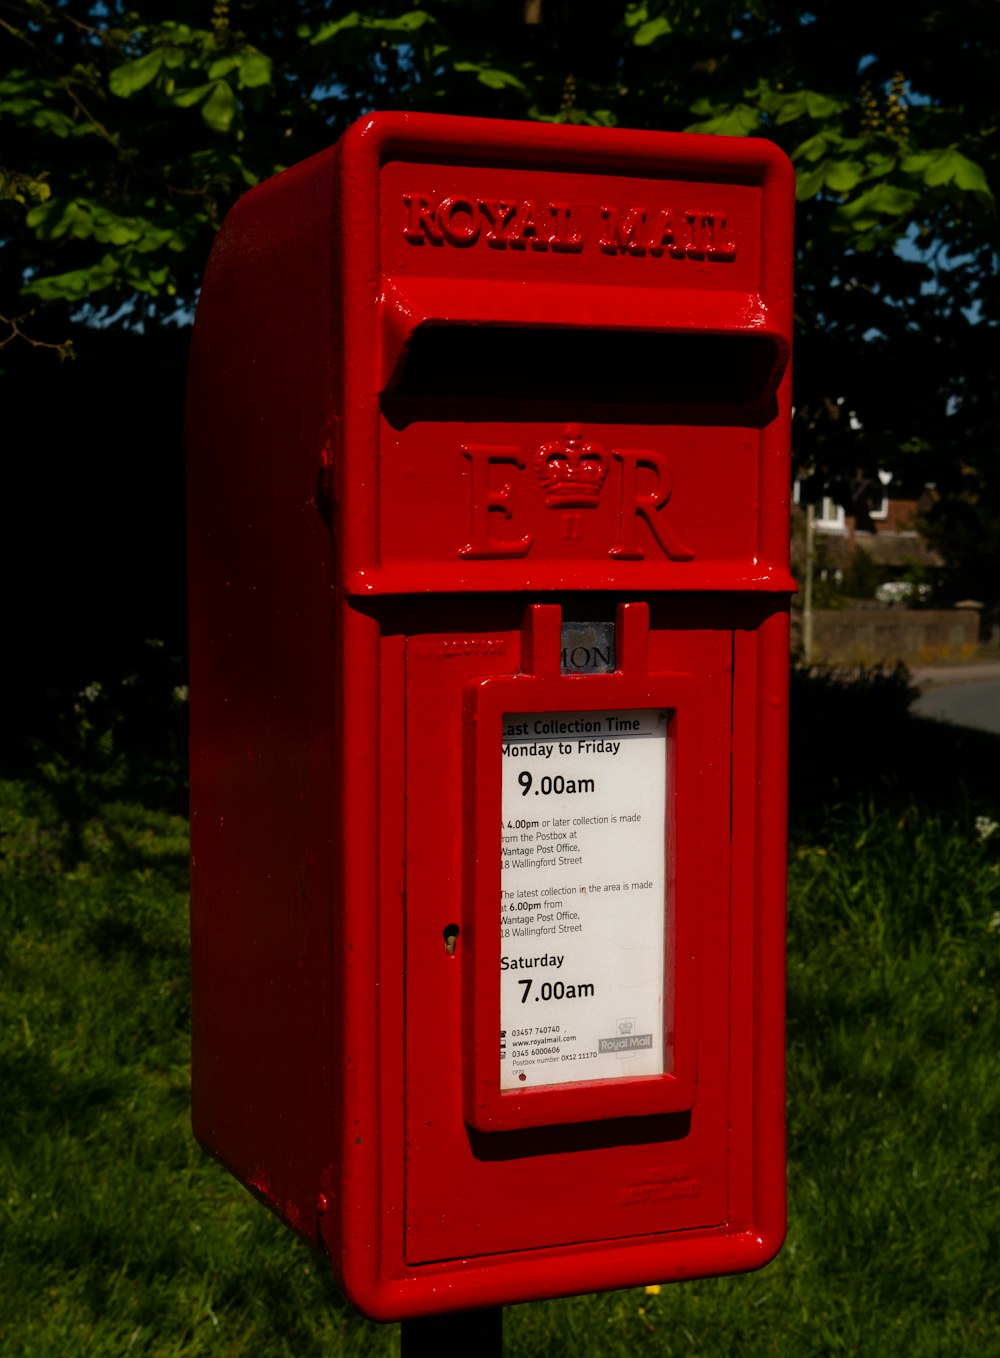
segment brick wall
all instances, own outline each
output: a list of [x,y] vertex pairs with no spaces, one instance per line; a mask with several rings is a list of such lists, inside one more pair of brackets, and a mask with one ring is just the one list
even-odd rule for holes
[[[947,610],[873,609],[816,610],[813,616],[813,663],[836,665],[867,665],[900,661],[912,665],[965,659],[975,654],[978,646],[979,622],[978,611],[969,609]],[[801,620],[799,616],[793,625],[793,645],[801,645]]]

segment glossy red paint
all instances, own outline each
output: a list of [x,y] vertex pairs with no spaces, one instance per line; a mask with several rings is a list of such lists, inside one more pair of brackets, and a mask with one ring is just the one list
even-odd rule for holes
[[[228,217],[209,264],[195,327],[189,397],[194,1043],[194,1123],[199,1140],[288,1223],[323,1250],[351,1301],[382,1320],[753,1268],[773,1257],[784,1235],[783,990],[788,564],[788,442],[793,174],[767,142],[402,115],[370,115],[332,148],[246,195]],[[507,712],[594,712],[661,709],[666,719],[663,1073],[501,1090],[496,1055],[499,1022],[501,725]],[[611,674],[562,674],[560,628],[568,618],[615,623],[618,656]]]

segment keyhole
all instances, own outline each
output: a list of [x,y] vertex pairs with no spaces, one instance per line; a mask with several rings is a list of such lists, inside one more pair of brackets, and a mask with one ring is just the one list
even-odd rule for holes
[[452,923],[445,926],[443,933],[446,949],[449,956],[454,956],[456,945],[460,930],[457,924]]

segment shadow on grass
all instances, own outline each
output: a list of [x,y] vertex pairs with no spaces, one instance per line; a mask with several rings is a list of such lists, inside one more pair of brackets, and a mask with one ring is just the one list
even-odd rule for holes
[[[918,694],[904,666],[853,671],[795,668],[791,677],[790,828],[811,827],[830,805],[874,797],[880,805],[913,804],[954,809],[963,803],[990,814],[1000,813],[1000,791],[994,771],[1000,761],[1000,737],[914,716],[909,711]],[[0,751],[0,776],[26,778],[41,785],[56,804],[62,829],[62,866],[69,866],[84,853],[80,837],[87,820],[110,801],[137,801],[149,808],[187,814],[187,692],[180,658],[147,642],[124,677],[94,682],[78,693],[58,695],[36,717],[35,728]],[[118,840],[114,823],[104,829],[115,840],[120,862],[139,865],[143,853]]]
[[810,825],[832,805],[849,801],[876,799],[880,805],[920,803],[930,809],[954,809],[964,803],[986,812],[1000,810],[1000,793],[996,772],[1000,759],[1000,736],[956,727],[911,715],[910,709],[918,694],[904,666],[848,672],[799,668],[792,671],[790,743],[790,816],[793,833],[800,824]]
[[61,870],[68,870],[95,849],[86,840],[99,820],[102,834],[121,868],[147,866],[149,846],[129,833],[128,821],[106,813],[111,805],[141,805],[146,811],[187,815],[187,690],[183,658],[154,638],[143,642],[106,674],[97,675],[82,687],[56,687],[36,695],[25,725],[16,723],[10,713],[0,721],[0,777],[17,780],[49,801],[56,814],[48,828]]

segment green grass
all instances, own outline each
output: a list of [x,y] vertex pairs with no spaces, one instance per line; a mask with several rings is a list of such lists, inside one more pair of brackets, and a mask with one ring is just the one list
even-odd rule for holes
[[[525,1356],[726,1355],[1000,1355],[1000,1016],[1000,829],[984,838],[974,822],[984,803],[941,806],[856,795],[835,805],[814,801],[793,828],[790,868],[789,1001],[789,1240],[778,1261],[756,1275],[507,1308],[506,1352]],[[321,1262],[200,1152],[188,1129],[186,826],[182,817],[154,804],[101,794],[99,781],[66,797],[66,777],[49,769],[0,784],[0,961],[4,983],[0,1001],[0,1349],[10,1358],[225,1355],[229,1358],[335,1358],[398,1353],[398,1330],[361,1321],[336,1296]]]
[[0,1349],[10,1358],[50,1358],[54,1355],[286,1355],[303,1358],[376,1352],[390,1344],[390,1332],[359,1321],[335,1296],[322,1265],[195,1146],[189,1129],[187,881],[186,823],[180,816],[124,802],[106,804],[76,827],[61,821],[53,798],[29,782],[0,783],[0,826],[5,848],[1,879],[0,965],[5,980],[0,1005],[0,1277]]

